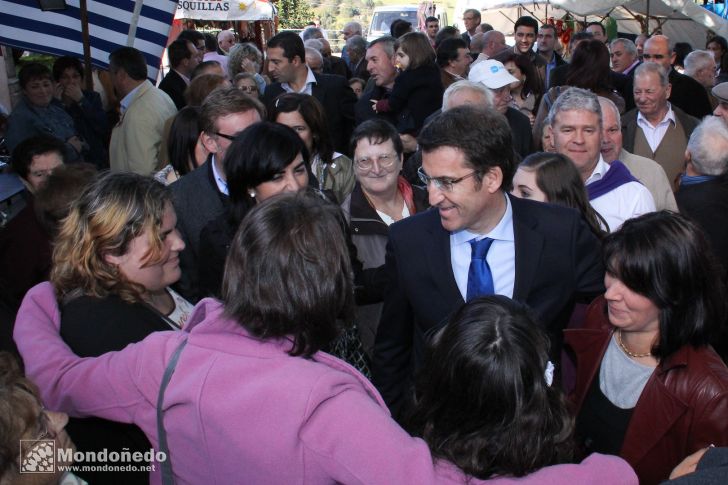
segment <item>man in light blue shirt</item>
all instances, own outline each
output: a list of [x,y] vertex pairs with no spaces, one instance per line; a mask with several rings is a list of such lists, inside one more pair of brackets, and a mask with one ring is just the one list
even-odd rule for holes
[[[551,337],[553,356],[560,355],[561,330],[566,326],[576,297],[590,298],[603,291],[603,271],[599,243],[575,210],[511,197],[507,195],[515,168],[510,129],[505,117],[495,111],[460,105],[441,114],[424,127],[418,139],[422,154],[421,180],[426,184],[432,209],[395,223],[390,228],[385,264],[387,283],[382,315],[375,342],[373,362],[374,381],[395,416],[399,418],[408,406],[409,385],[421,365],[425,344],[445,324],[452,313],[467,300],[485,294],[481,292],[473,294],[471,288],[492,288],[495,293],[511,297],[530,306]],[[488,250],[477,252],[481,241],[487,242]]]

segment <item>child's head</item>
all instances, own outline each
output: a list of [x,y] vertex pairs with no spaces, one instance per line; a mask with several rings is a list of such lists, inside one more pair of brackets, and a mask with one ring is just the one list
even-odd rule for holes
[[409,32],[398,39],[395,44],[396,52],[396,62],[402,70],[414,69],[435,61],[435,53],[426,35],[420,32]]

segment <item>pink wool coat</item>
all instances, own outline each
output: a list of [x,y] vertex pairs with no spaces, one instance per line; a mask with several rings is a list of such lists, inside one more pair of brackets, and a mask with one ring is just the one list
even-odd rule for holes
[[[465,483],[467,478],[450,464],[434,464],[427,446],[421,439],[412,438],[393,421],[376,389],[352,367],[321,351],[311,359],[289,356],[285,351],[291,346],[288,340],[264,341],[251,337],[243,327],[223,315],[221,303],[209,298],[198,303],[185,331],[158,332],[120,352],[109,353],[97,358],[77,358],[58,336],[60,320],[52,285],[44,282],[29,291],[20,310],[15,329],[15,340],[24,359],[28,376],[38,384],[47,407],[79,416],[94,416],[139,425],[156,449],[158,445],[155,409],[161,378],[169,358],[183,338],[188,339],[164,398],[164,416],[175,479],[180,484],[327,484],[337,482],[348,484],[404,484]],[[491,480],[487,483],[557,484],[568,477],[571,483],[637,484],[636,478],[630,467],[618,457],[593,455],[581,464],[548,467],[518,480],[506,478]],[[161,483],[159,471],[152,474],[152,483]]]

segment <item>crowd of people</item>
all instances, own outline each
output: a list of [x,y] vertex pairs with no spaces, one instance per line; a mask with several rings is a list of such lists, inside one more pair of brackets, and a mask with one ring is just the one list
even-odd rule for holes
[[[699,51],[661,35],[608,39],[603,25],[592,21],[561,47],[555,26],[524,15],[514,22],[512,47],[472,9],[464,12],[462,33],[430,16],[422,33],[401,19],[391,25],[391,35],[366,42],[356,21],[344,26],[345,49],[338,58],[319,28],[280,32],[261,50],[224,29],[216,36],[186,29],[169,46],[169,70],[157,87],[148,80],[145,57],[133,47],[121,47],[109,55],[109,93],[82,90],[83,68],[75,58],[61,57],[52,66],[27,62],[18,74],[23,97],[9,116],[6,136],[13,172],[25,186],[23,209],[0,232],[0,483],[128,484],[133,483],[513,483],[696,484],[728,481],[728,307],[726,303],[728,224],[728,81],[728,42],[715,36]],[[24,474],[45,439],[67,453],[58,465],[82,465],[72,473]],[[144,456],[130,468],[82,468],[101,450]]]

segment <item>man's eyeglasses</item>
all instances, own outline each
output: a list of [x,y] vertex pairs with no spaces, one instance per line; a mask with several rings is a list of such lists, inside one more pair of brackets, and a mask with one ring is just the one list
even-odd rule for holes
[[357,159],[356,158],[354,162],[357,168],[364,171],[369,170],[373,167],[375,159],[381,169],[389,169],[393,167],[398,159],[397,154],[391,153],[393,154],[384,154],[374,157],[365,157]]
[[236,135],[229,135],[218,132],[215,132],[216,135],[224,138],[228,140],[233,141],[236,139]]
[[643,53],[643,59],[648,60],[654,59],[657,60],[661,60],[667,57],[666,55],[658,54],[653,54],[655,55]]
[[258,90],[257,86],[239,86],[239,89],[244,92],[249,93],[257,92]]
[[427,186],[431,183],[434,185],[436,189],[447,192],[452,192],[455,184],[456,184],[468,178],[478,175],[479,171],[474,171],[461,177],[455,179],[444,177],[430,177],[424,172],[422,167],[420,167],[417,172],[421,181]]

